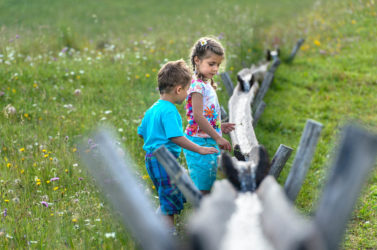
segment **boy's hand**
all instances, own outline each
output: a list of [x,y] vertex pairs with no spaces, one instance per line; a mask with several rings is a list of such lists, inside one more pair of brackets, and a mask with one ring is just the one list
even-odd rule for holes
[[216,140],[216,143],[219,145],[220,149],[231,151],[232,150],[232,146],[231,145],[225,138],[219,137],[220,138]]
[[198,153],[203,155],[210,154],[218,153],[218,150],[216,148],[212,147],[201,147]]
[[221,126],[221,131],[226,134],[227,134],[234,130],[235,128],[235,124],[233,123],[222,123]]

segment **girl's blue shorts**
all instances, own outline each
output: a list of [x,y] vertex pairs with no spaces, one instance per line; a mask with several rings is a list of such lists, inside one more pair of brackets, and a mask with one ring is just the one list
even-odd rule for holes
[[157,161],[156,157],[151,154],[146,154],[145,159],[146,168],[149,175],[158,193],[160,203],[161,213],[165,215],[169,215],[178,214],[183,210],[183,203],[185,202],[185,198],[179,190],[177,186],[173,183],[171,181],[163,166]]
[[187,135],[185,135],[187,139],[201,146],[208,147],[215,147],[218,151],[218,153],[206,155],[202,155],[189,150],[183,149],[187,163],[190,176],[196,186],[199,190],[206,191],[210,191],[215,180],[216,180],[217,168],[217,158],[220,153],[220,150],[216,142],[212,138],[208,138],[194,137]]

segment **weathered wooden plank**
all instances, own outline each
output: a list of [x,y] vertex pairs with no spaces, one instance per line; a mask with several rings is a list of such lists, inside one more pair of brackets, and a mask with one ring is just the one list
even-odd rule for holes
[[266,106],[266,103],[262,100],[259,104],[255,111],[253,118],[254,118],[253,121],[253,127],[255,128],[260,118],[263,113]]
[[299,39],[293,48],[291,53],[288,59],[287,60],[288,62],[292,62],[294,59],[298,51],[304,42],[306,40],[302,38],[300,39]]
[[323,242],[321,235],[313,223],[306,219],[297,212],[291,202],[287,198],[284,191],[272,176],[268,176],[263,181],[257,191],[257,194],[261,201],[263,209],[261,213],[261,223],[264,233],[276,249],[283,250],[298,250],[302,249],[311,250],[322,250],[326,249]]
[[176,246],[168,232],[168,229],[164,222],[156,215],[143,191],[141,189],[142,184],[137,182],[130,172],[133,167],[135,166],[130,157],[116,145],[116,141],[109,131],[102,129],[94,134],[93,141],[95,142],[94,149],[88,149],[84,144],[79,147],[80,156],[84,164],[90,173],[95,179],[102,189],[106,197],[111,203],[113,207],[121,217],[123,224],[130,230],[137,241],[144,249],[164,250],[165,249],[175,249]]
[[220,108],[221,114],[221,121],[223,122],[227,122],[229,121],[229,117],[228,114],[223,106],[221,104]]
[[293,163],[290,171],[284,186],[288,197],[291,201],[295,201],[296,198],[300,190],[308,169],[309,169],[312,158],[323,126],[318,122],[308,119],[305,128],[300,140],[299,146]]
[[199,208],[192,213],[188,219],[187,228],[190,241],[188,242],[190,249],[217,250],[220,248],[221,239],[224,237],[227,229],[227,223],[234,212],[236,207],[234,202],[237,196],[237,192],[229,182],[229,181],[225,179],[215,182],[210,194],[203,197]]
[[193,183],[190,178],[176,160],[176,159],[169,151],[166,147],[163,145],[153,152],[160,164],[164,167],[172,182],[176,184],[179,189],[188,201],[195,207],[199,207],[202,196],[200,192]]
[[253,159],[257,159],[257,150],[258,142],[252,125],[251,104],[259,87],[259,83],[254,82],[249,92],[243,92],[240,87],[240,84],[237,84],[231,97],[228,103],[229,107],[229,123],[236,123],[235,129],[230,134],[231,139],[233,145],[239,145],[241,153],[248,159],[245,160]]
[[271,164],[271,168],[269,174],[269,175],[273,175],[276,179],[279,177],[282,170],[289,158],[293,150],[293,149],[289,147],[282,144],[281,144],[275,154],[272,160]]
[[357,126],[353,125],[349,125],[344,129],[341,142],[325,188],[319,202],[315,217],[315,221],[325,240],[328,249],[338,249],[344,233],[348,220],[361,189],[366,179],[368,174],[375,164],[377,152],[377,136],[371,134]]
[[262,101],[268,90],[273,80],[274,76],[274,74],[276,70],[280,64],[280,60],[279,59],[275,59],[264,78],[256,97],[255,96],[255,100],[253,104],[253,107],[258,107]]
[[227,92],[229,96],[232,96],[234,88],[233,82],[232,81],[228,73],[226,72],[220,74],[222,80],[226,88]]

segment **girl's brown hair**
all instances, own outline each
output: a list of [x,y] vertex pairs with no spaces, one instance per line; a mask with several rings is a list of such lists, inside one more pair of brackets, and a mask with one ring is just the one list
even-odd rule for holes
[[[196,67],[194,59],[197,57],[201,60],[205,59],[205,58],[209,57],[209,52],[211,52],[219,56],[225,56],[225,50],[221,44],[215,38],[207,37],[203,37],[199,39],[198,39],[195,43],[191,50],[190,61],[191,59],[192,68],[196,76],[200,79],[204,80],[202,75],[198,72],[196,71]],[[216,84],[214,82],[212,78],[211,81],[211,85],[215,88],[216,88]]]

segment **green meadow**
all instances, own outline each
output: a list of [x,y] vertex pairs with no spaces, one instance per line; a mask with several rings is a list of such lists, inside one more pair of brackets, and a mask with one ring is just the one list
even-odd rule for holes
[[[307,118],[324,124],[313,161],[295,205],[304,214],[309,216],[315,212],[317,201],[321,194],[341,128],[349,121],[355,121],[377,134],[377,68],[375,38],[377,34],[377,4],[374,0],[316,1],[307,0],[255,1],[155,1],[95,1],[0,0],[0,247],[5,248],[77,248],[136,249],[136,245],[131,236],[116,217],[79,160],[77,146],[91,130],[102,124],[110,124],[115,130],[123,147],[131,154],[136,166],[136,177],[150,194],[152,203],[156,204],[153,187],[146,173],[143,160],[142,142],[135,132],[146,109],[158,99],[156,76],[159,69],[165,62],[182,58],[188,61],[190,47],[199,37],[210,35],[218,38],[226,49],[226,60],[221,71],[229,72],[234,82],[238,71],[263,59],[266,49],[280,48],[283,62],[276,72],[274,81],[265,98],[267,106],[255,129],[259,142],[265,145],[271,157],[281,143],[296,149]],[[370,174],[350,219],[342,248],[347,249],[377,249],[377,168]],[[300,37],[307,39],[291,64],[284,62]],[[218,76],[220,89],[218,93],[221,104],[227,108],[228,95]],[[293,160],[294,152],[278,181],[283,185]],[[192,210],[189,206],[178,221],[183,231],[184,217]],[[178,108],[184,114],[183,105]]]

